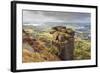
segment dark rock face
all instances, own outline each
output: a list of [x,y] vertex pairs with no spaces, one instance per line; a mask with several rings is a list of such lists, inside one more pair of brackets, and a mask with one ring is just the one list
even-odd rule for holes
[[56,46],[59,50],[60,52],[59,56],[61,59],[62,60],[72,60],[73,58],[74,44],[74,31],[72,29],[64,27],[65,26],[58,26],[51,28],[55,31],[50,32],[54,37],[54,41],[53,39],[52,44]]

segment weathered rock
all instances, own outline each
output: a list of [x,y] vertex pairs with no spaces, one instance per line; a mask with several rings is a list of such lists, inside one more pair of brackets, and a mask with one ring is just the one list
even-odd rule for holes
[[63,60],[72,60],[73,58],[74,44],[74,31],[72,29],[64,27],[65,26],[55,26],[57,27],[53,27],[54,32],[53,30],[53,32],[49,32],[54,36],[54,40],[52,42],[53,46],[54,45],[59,49],[60,53],[59,57]]

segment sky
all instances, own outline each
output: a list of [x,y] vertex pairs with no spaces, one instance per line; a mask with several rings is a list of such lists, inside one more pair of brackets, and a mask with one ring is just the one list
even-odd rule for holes
[[29,10],[23,10],[23,24],[33,24],[37,26],[37,25],[41,25],[47,23],[90,23],[91,19],[90,20],[91,17],[90,13],[82,13],[76,12],[78,13],[74,12],[63,12],[49,11],[43,11]]

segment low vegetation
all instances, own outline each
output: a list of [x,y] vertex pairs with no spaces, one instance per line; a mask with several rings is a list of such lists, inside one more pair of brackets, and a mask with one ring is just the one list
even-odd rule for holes
[[[23,63],[35,62],[39,62],[52,61],[61,61],[62,59],[60,57],[61,51],[58,47],[54,45],[52,41],[56,40],[55,39],[51,33],[55,33],[53,32],[55,31],[51,29],[52,32],[48,31],[50,32],[45,31],[47,32],[43,31],[43,32],[34,31],[34,29],[31,30],[29,27],[30,31],[32,31],[27,33],[24,28],[23,31],[23,54],[22,52],[23,60],[22,58]],[[90,40],[85,40],[80,38],[82,37],[74,37],[76,38],[72,37],[75,38],[72,40],[74,40],[73,44],[74,43],[73,60],[79,60],[90,59],[91,57],[91,44]],[[59,31],[60,34],[64,36],[63,38],[66,37],[65,38],[69,40],[69,38],[72,38],[71,36],[73,36],[73,34],[71,29],[68,29],[68,31],[64,31],[66,30]],[[58,42],[58,40],[54,42],[56,42],[60,44],[60,45],[64,43],[63,42],[66,40],[64,39],[62,39],[61,40],[62,36],[60,36],[60,40]],[[63,32],[62,31],[65,32],[66,33],[61,33]],[[64,34],[67,33],[69,34]],[[67,36],[68,38],[66,38]],[[70,44],[69,42],[68,44]],[[62,42],[59,42],[60,41]]]

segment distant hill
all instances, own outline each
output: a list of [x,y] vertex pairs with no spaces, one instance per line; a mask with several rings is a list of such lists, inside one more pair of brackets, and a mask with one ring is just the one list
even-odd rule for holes
[[[27,24],[23,25],[23,29],[25,29],[29,28],[37,32],[44,32],[45,31],[46,32],[51,31],[51,28],[57,26],[66,26],[66,28],[73,28],[71,29],[75,30],[75,32],[76,36],[81,37],[83,39],[89,39],[90,41],[91,36],[89,35],[91,35],[90,31],[91,27],[90,28],[90,23],[62,23],[52,22],[48,22],[42,25],[32,26],[35,24],[32,24],[28,25],[30,24],[26,25]],[[82,34],[81,36],[79,35]]]

